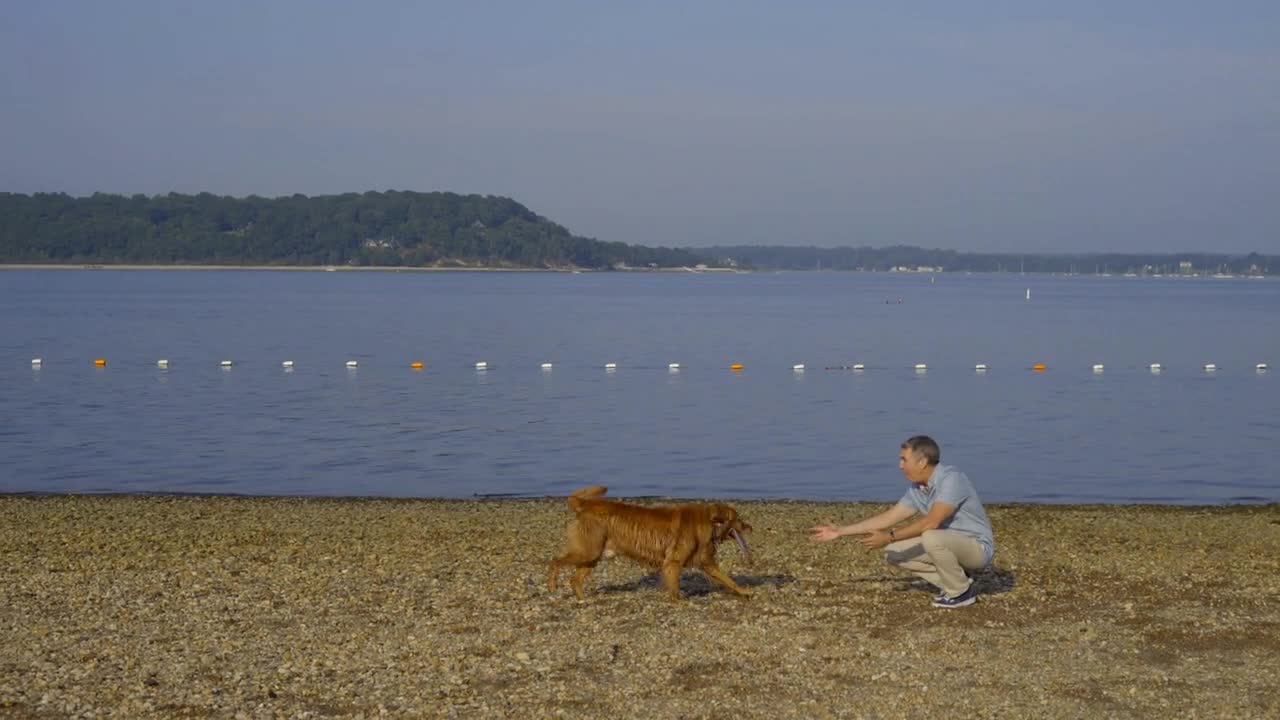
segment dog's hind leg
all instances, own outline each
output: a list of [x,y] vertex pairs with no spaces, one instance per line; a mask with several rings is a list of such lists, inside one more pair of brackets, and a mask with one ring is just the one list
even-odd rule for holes
[[703,573],[713,580],[740,596],[749,596],[752,594],[750,590],[743,588],[736,583],[730,576],[723,572],[715,562],[705,562],[699,566]]

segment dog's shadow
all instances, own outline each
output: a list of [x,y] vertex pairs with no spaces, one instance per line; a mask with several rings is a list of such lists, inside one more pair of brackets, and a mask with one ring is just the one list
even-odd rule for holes
[[[717,592],[731,592],[698,571],[685,571],[681,576],[679,585],[681,593],[688,597],[698,597]],[[633,592],[645,589],[661,588],[661,577],[654,573],[626,583],[607,583],[599,586],[597,592],[607,594]],[[773,575],[732,575],[733,580],[739,585],[745,588],[754,588],[768,585],[778,587],[797,581],[795,576],[783,574]]]

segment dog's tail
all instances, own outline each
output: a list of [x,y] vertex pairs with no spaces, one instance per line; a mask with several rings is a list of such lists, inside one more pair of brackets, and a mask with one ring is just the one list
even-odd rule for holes
[[607,491],[607,487],[599,485],[595,485],[582,488],[572,493],[568,498],[569,507],[576,513],[581,512],[584,501],[603,496]]

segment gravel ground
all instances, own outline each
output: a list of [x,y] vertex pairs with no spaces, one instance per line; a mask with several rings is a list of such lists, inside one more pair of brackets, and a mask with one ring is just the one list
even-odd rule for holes
[[563,500],[464,501],[96,496],[0,496],[0,717],[551,717],[1109,717],[1280,717],[1280,506],[1211,507],[989,505],[999,544],[995,569],[980,577],[980,603],[962,610],[934,610],[929,594],[852,541],[809,543],[804,530],[827,517],[849,521],[883,506],[844,503],[736,502],[749,523],[756,562],[750,569],[726,546],[721,565],[756,596],[738,600],[691,571],[681,581],[689,602],[667,602],[648,569],[615,558],[593,576],[587,603],[545,591],[546,562],[559,551],[569,512]]

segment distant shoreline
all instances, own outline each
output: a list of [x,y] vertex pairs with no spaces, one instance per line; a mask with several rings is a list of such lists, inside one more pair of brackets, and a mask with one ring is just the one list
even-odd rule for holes
[[118,264],[76,263],[10,264],[0,263],[0,270],[55,270],[78,271],[122,270],[133,271],[274,271],[297,272],[473,272],[524,273],[656,273],[735,274],[820,273],[866,274],[905,277],[915,277],[927,275],[978,275],[1136,279],[1171,279],[1184,280],[1209,279],[1273,279],[1268,275],[1230,275],[1226,274],[1206,275],[1150,274],[1146,275],[1111,273],[1106,274],[1041,272],[989,272],[960,270],[923,272],[919,271],[861,270],[848,269],[832,270],[763,269],[670,267],[654,268],[641,267],[601,268],[549,268],[482,266],[431,267],[414,266],[282,265]]
[[0,270],[152,270],[269,271],[350,272],[354,271],[399,272],[555,272],[562,273],[585,272],[600,272],[594,269],[511,268],[505,267],[408,267],[386,266],[351,266],[291,265],[283,266],[261,265],[208,265],[186,264],[161,265],[119,264],[0,264]]
[[84,271],[107,270],[130,270],[153,271],[169,270],[190,271],[270,271],[311,272],[499,272],[522,273],[597,273],[610,272],[633,273],[739,273],[756,272],[730,268],[706,268],[672,267],[655,268],[629,267],[604,269],[598,268],[549,268],[482,266],[433,267],[409,266],[247,265],[210,265],[188,264],[159,265],[153,264],[103,264],[89,263],[67,264],[0,264],[0,270],[75,270]]

